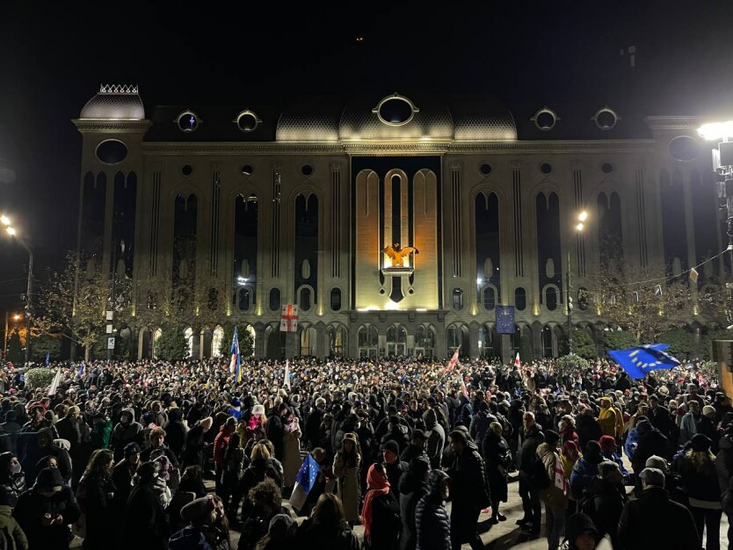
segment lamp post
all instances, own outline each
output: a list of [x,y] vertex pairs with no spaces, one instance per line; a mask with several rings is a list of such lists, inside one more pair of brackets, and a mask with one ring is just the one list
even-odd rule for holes
[[[572,310],[573,308],[571,292],[572,288],[571,261],[571,247],[569,244],[567,252],[566,286],[567,288],[567,319],[568,341],[568,351],[571,356],[573,353],[573,339],[572,332],[573,328],[572,323]],[[576,217],[575,234],[578,235],[583,231],[588,217],[587,211],[583,210]]]
[[27,242],[19,235],[16,229],[12,226],[11,221],[5,214],[0,217],[0,223],[6,227],[6,232],[18,242],[25,249],[29,256],[27,282],[26,301],[26,339],[25,362],[27,366],[30,362],[31,340],[31,324],[32,302],[32,291],[33,269],[34,256],[31,248]]

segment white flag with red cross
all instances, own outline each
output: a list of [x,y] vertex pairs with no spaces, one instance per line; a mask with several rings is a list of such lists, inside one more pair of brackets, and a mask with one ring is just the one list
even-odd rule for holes
[[298,305],[289,304],[282,307],[282,311],[280,325],[280,331],[285,332],[297,332],[298,328]]
[[514,361],[514,366],[518,369],[522,368],[521,367],[520,356],[519,352],[517,352],[516,357]]

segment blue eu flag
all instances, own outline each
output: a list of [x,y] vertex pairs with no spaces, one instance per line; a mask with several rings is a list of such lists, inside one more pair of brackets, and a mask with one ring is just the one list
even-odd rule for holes
[[680,365],[680,362],[665,351],[669,346],[668,344],[656,344],[648,345],[638,346],[624,350],[612,350],[607,353],[627,372],[632,379],[642,379],[650,372],[654,370],[667,369],[671,369]]
[[296,477],[296,482],[291,496],[289,500],[292,507],[296,510],[301,510],[305,502],[308,494],[316,483],[320,469],[319,465],[309,452],[305,458],[299,471]]
[[515,310],[514,306],[506,306],[498,305],[495,310],[496,318],[496,325],[497,333],[502,334],[514,334],[516,329],[515,320]]

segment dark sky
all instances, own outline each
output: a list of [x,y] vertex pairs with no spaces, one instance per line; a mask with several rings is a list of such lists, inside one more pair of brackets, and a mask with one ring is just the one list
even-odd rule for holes
[[[485,0],[466,2],[317,2],[294,4],[279,2],[240,2],[238,7],[221,2],[199,2],[194,5],[116,2],[114,8],[104,8],[93,2],[4,2],[0,22],[0,156],[17,164],[17,184],[0,188],[0,208],[24,220],[20,226],[34,245],[40,267],[57,264],[66,250],[74,246],[78,207],[80,138],[71,121],[102,83],[138,84],[148,112],[156,104],[277,102],[300,94],[372,90],[384,94],[408,88],[444,93],[490,92],[510,103],[548,104],[590,100],[623,105],[642,113],[733,115],[733,1],[623,0],[543,1]],[[23,280],[4,282],[24,275],[25,254],[4,237],[0,238],[0,305],[15,301]],[[631,45],[637,46],[637,67],[632,71],[619,51]]]

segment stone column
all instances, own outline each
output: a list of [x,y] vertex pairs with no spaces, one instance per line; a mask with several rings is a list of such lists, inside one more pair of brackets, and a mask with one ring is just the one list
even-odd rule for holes
[[328,338],[327,329],[326,325],[322,323],[315,324],[317,338],[316,347],[316,357],[320,360],[324,360],[328,353]]
[[471,360],[478,359],[480,350],[478,346],[479,330],[480,326],[476,322],[469,324],[469,355]]
[[254,351],[254,355],[256,359],[265,359],[265,341],[266,335],[265,330],[265,326],[259,324],[254,325],[255,335]]

